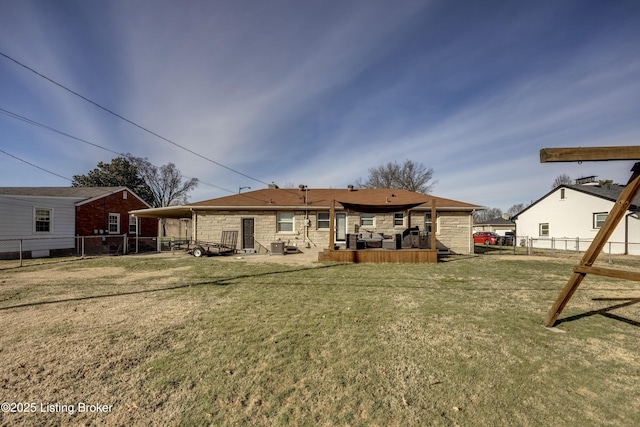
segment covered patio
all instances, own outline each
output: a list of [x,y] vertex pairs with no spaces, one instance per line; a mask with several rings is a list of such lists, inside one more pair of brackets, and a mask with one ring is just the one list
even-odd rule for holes
[[[436,233],[436,221],[432,225],[432,230],[428,235],[429,239],[426,249],[419,244],[412,245],[417,247],[402,247],[402,245],[389,245],[381,244],[381,247],[372,248],[365,245],[349,244],[344,248],[338,248],[335,243],[335,214],[336,200],[333,200],[330,209],[330,239],[328,248],[318,254],[318,261],[323,262],[366,263],[438,263],[438,255]],[[423,201],[399,205],[395,204],[357,204],[338,201],[345,209],[361,213],[389,213],[409,210],[424,203]],[[431,217],[436,219],[436,199],[431,200]]]

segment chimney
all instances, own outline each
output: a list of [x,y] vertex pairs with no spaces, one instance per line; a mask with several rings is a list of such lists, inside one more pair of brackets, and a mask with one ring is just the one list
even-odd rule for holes
[[502,219],[506,220],[510,220],[511,218],[510,214],[506,213],[503,213],[502,215]]

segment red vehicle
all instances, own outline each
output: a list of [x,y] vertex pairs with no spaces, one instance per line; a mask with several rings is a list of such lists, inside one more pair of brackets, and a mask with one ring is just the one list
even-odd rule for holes
[[492,232],[475,232],[473,236],[474,243],[478,244],[493,245],[498,245],[500,237],[496,234]]

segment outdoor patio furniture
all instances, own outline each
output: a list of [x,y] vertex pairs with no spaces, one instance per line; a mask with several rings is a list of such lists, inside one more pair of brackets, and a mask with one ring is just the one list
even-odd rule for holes
[[394,250],[401,249],[402,245],[402,235],[400,234],[395,234],[390,238],[384,239],[382,242],[382,247],[383,249]]
[[363,232],[358,234],[357,242],[364,242],[366,248],[382,248],[382,242],[384,238],[381,234],[377,233]]

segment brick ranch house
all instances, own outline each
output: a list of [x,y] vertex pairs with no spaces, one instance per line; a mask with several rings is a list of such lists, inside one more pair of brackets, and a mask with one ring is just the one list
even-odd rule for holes
[[[141,219],[137,221],[128,214],[130,210],[149,208],[148,204],[126,187],[0,187],[0,257],[9,258],[17,254],[18,247],[16,242],[23,241],[23,257],[37,257],[63,255],[73,253],[76,249],[76,236],[88,236],[103,235],[105,239],[94,239],[89,244],[105,246],[118,235],[156,237],[158,229],[156,220],[150,219]],[[118,245],[124,239],[117,238]]]
[[[472,230],[473,224],[472,213],[484,207],[454,200],[397,189],[357,189],[350,186],[346,189],[318,189],[301,186],[297,189],[281,189],[272,185],[268,188],[193,203],[181,206],[140,210],[131,212],[135,216],[157,218],[190,218],[192,226],[192,240],[203,242],[218,242],[223,231],[235,230],[239,231],[238,250],[267,253],[273,241],[281,241],[290,246],[327,248],[330,241],[330,206],[335,199],[335,244],[345,245],[347,234],[367,231],[390,235],[399,233],[408,228],[417,226],[423,232],[430,232],[432,227],[431,202],[435,198],[437,207],[436,218],[438,247],[457,253],[473,253]],[[369,206],[373,212],[378,207],[398,207],[398,211],[381,213],[367,213],[360,209],[354,210],[353,206]]]

